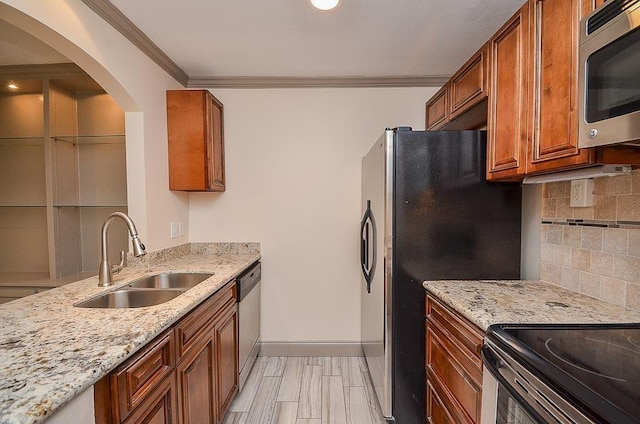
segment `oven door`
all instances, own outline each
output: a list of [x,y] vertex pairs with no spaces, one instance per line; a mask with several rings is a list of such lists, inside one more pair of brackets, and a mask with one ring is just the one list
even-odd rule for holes
[[484,365],[483,376],[482,407],[481,424],[537,424],[537,422],[525,409],[518,399],[517,399],[506,390],[505,386],[501,385],[488,369]]
[[640,1],[630,2],[620,10],[623,0],[611,0],[582,21],[581,26],[579,81],[580,93],[579,147],[590,147],[615,143],[637,141],[640,137],[640,80],[637,76],[640,72]]

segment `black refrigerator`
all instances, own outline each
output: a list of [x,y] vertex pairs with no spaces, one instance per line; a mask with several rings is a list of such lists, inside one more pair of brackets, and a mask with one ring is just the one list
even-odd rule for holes
[[360,232],[360,255],[362,274],[362,344],[369,371],[383,414],[387,420],[402,424],[425,424],[425,291],[421,283],[426,280],[459,279],[518,279],[520,274],[521,188],[518,183],[487,183],[485,176],[486,150],[486,131],[413,131],[407,126],[386,131],[362,160],[362,218]]

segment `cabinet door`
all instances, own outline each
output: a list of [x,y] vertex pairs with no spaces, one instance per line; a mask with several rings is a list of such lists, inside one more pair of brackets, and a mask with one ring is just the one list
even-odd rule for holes
[[526,169],[527,137],[527,123],[529,98],[528,93],[528,66],[529,10],[526,4],[489,40],[490,81],[489,86],[487,159],[487,180],[515,179],[524,176]]
[[480,50],[469,59],[452,77],[449,84],[449,120],[452,121],[469,110],[487,97],[487,51],[485,45]]
[[169,184],[171,190],[194,191],[225,191],[223,124],[223,106],[208,90],[168,90],[167,95],[167,117],[169,168]]
[[592,163],[595,155],[593,149],[577,149],[578,81],[578,44],[579,22],[590,0],[529,0],[531,24],[530,31],[530,84],[533,102],[529,132],[531,148],[527,173],[532,173],[574,167]]
[[218,399],[218,410],[219,414],[218,418],[221,422],[225,414],[238,389],[238,325],[237,304],[232,305],[234,306],[229,307],[224,315],[216,321],[215,326],[216,364],[217,377]]
[[179,424],[211,424],[216,423],[216,399],[215,341],[213,335],[213,329],[211,326],[206,336],[201,336],[198,345],[191,350],[176,367],[178,386]]
[[435,130],[443,128],[449,121],[448,102],[448,97],[449,81],[426,103],[426,130]]
[[208,130],[206,135],[207,139],[207,158],[205,165],[207,168],[207,189],[213,191],[225,191],[225,185],[224,149],[223,134],[223,105],[214,96],[207,92],[206,107],[207,126]]
[[170,374],[162,383],[157,386],[145,401],[138,406],[123,424],[177,424],[176,416],[175,397],[176,396],[174,375]]

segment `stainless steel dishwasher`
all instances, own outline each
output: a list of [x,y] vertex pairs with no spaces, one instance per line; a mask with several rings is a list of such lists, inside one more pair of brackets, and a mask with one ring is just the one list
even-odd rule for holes
[[260,295],[261,265],[258,261],[237,278],[238,294],[239,324],[239,344],[238,353],[239,375],[239,389],[241,390],[258,355],[260,350]]

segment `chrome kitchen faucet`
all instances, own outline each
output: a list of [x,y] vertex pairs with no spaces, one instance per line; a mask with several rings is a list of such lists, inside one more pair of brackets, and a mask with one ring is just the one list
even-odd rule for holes
[[120,263],[117,265],[110,265],[108,261],[108,249],[107,236],[108,228],[115,218],[119,218],[123,220],[127,226],[132,240],[133,253],[135,257],[146,256],[145,246],[138,237],[137,230],[133,221],[129,216],[121,212],[114,212],[107,218],[103,224],[101,232],[101,261],[99,267],[99,287],[107,287],[113,285],[112,279],[114,274],[119,272],[124,268],[125,251],[120,251]]

